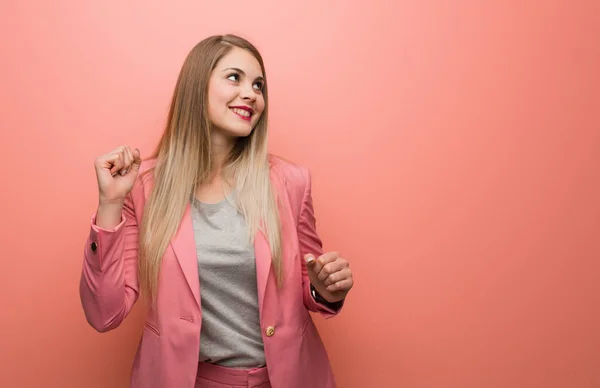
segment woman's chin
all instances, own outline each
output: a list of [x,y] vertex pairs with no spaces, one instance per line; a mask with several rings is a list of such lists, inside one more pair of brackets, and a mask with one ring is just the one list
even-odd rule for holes
[[249,126],[246,128],[238,128],[240,127],[234,128],[230,127],[225,129],[218,129],[214,128],[213,131],[218,132],[221,136],[225,137],[234,138],[240,138],[249,136],[252,132],[252,128]]

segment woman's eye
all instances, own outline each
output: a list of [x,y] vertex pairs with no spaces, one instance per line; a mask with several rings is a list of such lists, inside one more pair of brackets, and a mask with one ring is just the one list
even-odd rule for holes
[[236,81],[236,83],[239,79],[239,75],[234,73],[234,74],[229,75],[227,78],[232,81]]
[[263,89],[263,85],[262,82],[257,82],[254,84],[254,88],[258,90],[262,90]]

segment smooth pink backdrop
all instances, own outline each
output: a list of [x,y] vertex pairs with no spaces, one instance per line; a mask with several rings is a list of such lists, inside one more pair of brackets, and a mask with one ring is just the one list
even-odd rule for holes
[[186,54],[196,42],[210,34],[232,32],[250,38],[264,54],[271,87],[271,151],[311,168],[319,229],[328,250],[339,250],[352,262],[356,283],[343,314],[331,321],[317,320],[341,388],[600,387],[600,3],[592,0],[500,1],[305,1],[301,2],[95,1],[58,0],[50,2],[1,2],[0,7],[0,129],[2,271],[0,275],[0,387],[126,387],[141,324],[139,308],[118,330],[100,335],[86,324],[79,300],[78,283],[89,219],[98,199],[92,160],[97,156],[125,142],[149,154],[161,131],[175,79]]

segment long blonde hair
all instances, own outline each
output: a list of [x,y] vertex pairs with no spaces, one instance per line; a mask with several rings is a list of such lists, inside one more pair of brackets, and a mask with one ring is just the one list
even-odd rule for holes
[[181,69],[174,91],[165,130],[152,157],[157,159],[153,170],[155,183],[145,207],[140,232],[140,256],[138,274],[142,296],[149,302],[155,302],[162,257],[171,239],[177,231],[191,197],[195,194],[197,186],[207,180],[214,163],[211,157],[211,124],[207,112],[207,95],[209,78],[218,61],[234,47],[242,48],[253,54],[260,64],[265,80],[262,92],[265,102],[265,108],[258,122],[248,137],[239,138],[223,168],[223,175],[226,180],[233,182],[236,193],[235,199],[237,208],[244,216],[248,226],[248,238],[251,243],[255,234],[260,230],[265,234],[270,246],[273,266],[278,284],[283,281],[281,235],[276,195],[270,181],[267,142],[268,95],[264,63],[258,50],[248,41],[235,35],[216,35],[202,40],[189,53]]

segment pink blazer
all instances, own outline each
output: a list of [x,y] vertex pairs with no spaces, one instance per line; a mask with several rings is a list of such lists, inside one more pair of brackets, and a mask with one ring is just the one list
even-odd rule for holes
[[[308,170],[271,156],[271,181],[281,197],[280,214],[283,233],[283,263],[285,282],[282,288],[277,289],[268,243],[261,231],[255,236],[255,248],[260,320],[266,360],[271,383],[274,388],[304,388],[309,387],[328,388],[336,386],[326,351],[309,312],[318,312],[329,318],[339,313],[315,302],[310,293],[309,281],[303,255],[312,252],[317,258],[322,252],[322,244],[317,234],[311,196],[311,182]],[[196,248],[189,204],[177,233],[171,241],[163,256],[157,299],[157,309],[148,311],[143,332],[132,367],[131,388],[194,388],[198,361],[202,317]],[[100,333],[117,328],[129,313],[138,298],[137,257],[138,229],[153,182],[152,172],[141,177],[142,172],[154,165],[155,161],[144,161],[140,169],[140,175],[125,202],[121,223],[111,231],[96,227],[94,214],[88,239],[85,246],[80,289],[81,301],[88,323]]]

